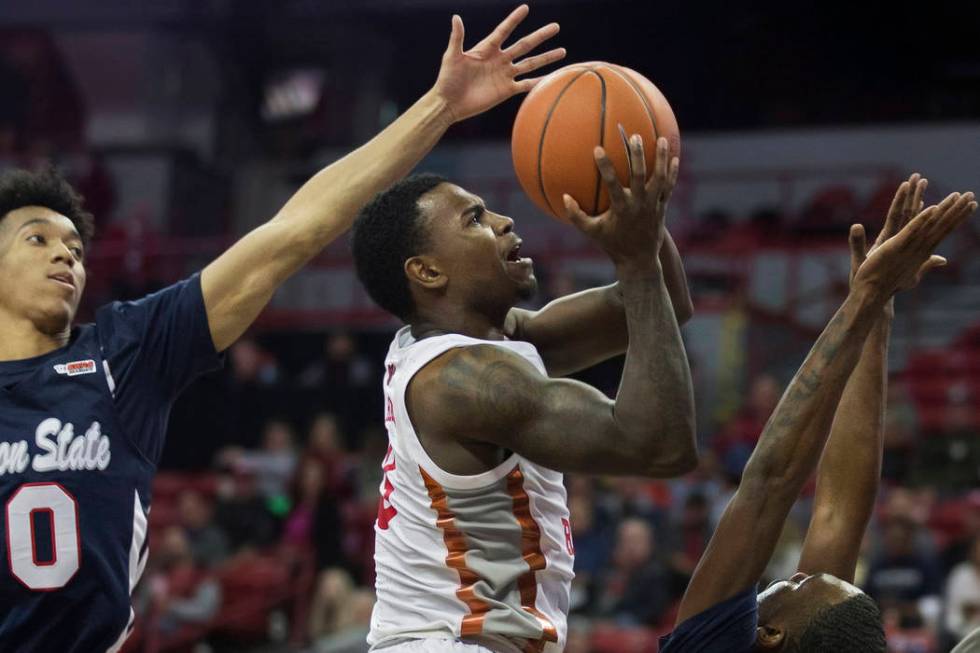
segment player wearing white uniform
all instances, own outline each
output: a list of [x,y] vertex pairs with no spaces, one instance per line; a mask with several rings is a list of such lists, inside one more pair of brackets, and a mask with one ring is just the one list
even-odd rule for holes
[[[483,638],[506,650],[514,645],[507,638],[533,644],[551,642],[543,651],[554,651],[563,648],[574,552],[562,474],[533,463],[514,452],[494,468],[476,475],[457,475],[444,471],[425,453],[412,424],[404,397],[410,381],[423,366],[450,349],[483,344],[508,349],[521,356],[543,374],[547,374],[535,347],[528,342],[488,341],[452,334],[415,341],[407,327],[397,332],[385,362],[384,390],[389,449],[383,465],[382,502],[376,527],[376,561],[378,601],[372,620],[371,644],[425,635]],[[408,571],[403,561],[415,559]]]
[[[522,258],[512,219],[490,212],[479,198],[435,175],[414,176],[381,193],[362,211],[354,227],[353,248],[358,274],[374,300],[409,324],[397,333],[388,354],[383,384],[389,440],[376,529],[377,602],[369,638],[373,651],[473,651],[557,653],[563,649],[574,553],[562,472],[672,476],[688,471],[696,462],[690,376],[674,310],[686,319],[690,302],[679,257],[663,226],[667,200],[676,179],[677,159],[668,164],[666,139],[659,140],[656,170],[647,184],[640,137],[629,144],[633,173],[629,189],[621,187],[605,154],[597,150],[597,162],[612,199],[612,210],[597,218],[586,217],[569,201],[569,218],[608,252],[616,266],[618,284],[562,298],[534,313],[513,307],[537,287],[530,259]],[[616,401],[587,385],[559,377],[623,352],[628,353]]]

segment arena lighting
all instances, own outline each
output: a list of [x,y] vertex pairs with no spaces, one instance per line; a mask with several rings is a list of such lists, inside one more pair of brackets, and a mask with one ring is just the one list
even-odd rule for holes
[[275,75],[265,86],[261,114],[263,119],[272,122],[279,122],[308,115],[314,111],[319,103],[326,77],[325,71],[318,69],[296,69]]

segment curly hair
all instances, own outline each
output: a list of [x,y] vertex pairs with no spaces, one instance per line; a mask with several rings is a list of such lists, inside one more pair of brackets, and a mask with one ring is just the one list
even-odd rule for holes
[[791,637],[783,653],[886,653],[886,643],[880,611],[874,600],[866,594],[860,594],[835,605],[830,606],[819,611],[800,635]]
[[94,233],[94,220],[92,214],[83,209],[83,198],[53,167],[36,172],[20,169],[13,169],[0,174],[0,221],[7,217],[10,212],[26,206],[43,206],[64,216],[72,222],[81,237],[84,244],[88,244]]
[[375,196],[361,211],[354,224],[351,245],[357,276],[373,300],[382,308],[407,322],[414,313],[415,307],[404,270],[404,264],[407,259],[422,252],[427,245],[428,235],[422,223],[418,200],[426,193],[447,180],[441,176],[433,174],[419,174],[408,177]]

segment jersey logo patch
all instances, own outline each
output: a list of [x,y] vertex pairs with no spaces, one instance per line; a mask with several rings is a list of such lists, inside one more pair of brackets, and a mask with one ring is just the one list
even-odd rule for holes
[[87,360],[70,362],[66,364],[59,364],[54,366],[55,371],[59,374],[66,375],[70,377],[80,375],[96,373],[96,365],[94,360],[89,359]]

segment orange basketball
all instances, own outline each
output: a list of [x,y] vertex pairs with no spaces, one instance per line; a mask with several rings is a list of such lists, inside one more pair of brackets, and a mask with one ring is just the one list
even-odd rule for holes
[[656,138],[663,136],[669,140],[671,157],[680,154],[680,139],[678,125],[667,100],[652,82],[631,69],[603,62],[590,62],[569,65],[552,73],[532,90],[522,103],[515,120],[512,136],[512,155],[517,176],[524,190],[539,208],[562,221],[566,221],[562,195],[566,193],[573,197],[587,214],[596,215],[608,209],[609,199],[594,161],[593,152],[596,145],[603,146],[614,165],[620,182],[628,185],[628,162],[626,145],[619,129],[621,124],[627,137],[635,133],[642,135],[648,176],[653,174]]

